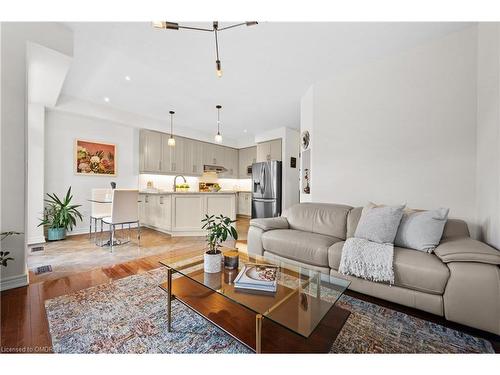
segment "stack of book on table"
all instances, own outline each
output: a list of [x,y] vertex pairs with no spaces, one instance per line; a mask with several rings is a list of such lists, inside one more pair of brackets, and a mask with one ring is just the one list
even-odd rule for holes
[[245,289],[259,291],[276,292],[277,287],[278,265],[246,263],[235,279],[234,283],[235,289]]

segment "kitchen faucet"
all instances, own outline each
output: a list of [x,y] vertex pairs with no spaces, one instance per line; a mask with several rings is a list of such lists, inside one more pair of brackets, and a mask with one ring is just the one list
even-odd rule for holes
[[182,177],[182,178],[184,181],[184,183],[187,183],[186,178],[182,175],[176,175],[174,179],[173,187],[173,191],[176,192],[176,181],[178,177]]

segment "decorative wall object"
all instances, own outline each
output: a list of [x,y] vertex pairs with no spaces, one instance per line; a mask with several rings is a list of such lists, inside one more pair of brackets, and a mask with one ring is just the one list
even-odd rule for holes
[[75,174],[93,175],[97,175],[116,176],[117,157],[116,150],[116,145],[98,142],[79,140],[75,140],[75,154],[74,158]]
[[302,132],[301,139],[302,146],[303,150],[307,150],[308,146],[309,148],[310,140],[310,136],[309,131],[306,130]]

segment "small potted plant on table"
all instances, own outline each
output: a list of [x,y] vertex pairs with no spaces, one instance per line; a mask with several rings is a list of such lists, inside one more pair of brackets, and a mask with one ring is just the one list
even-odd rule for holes
[[205,215],[205,218],[202,220],[203,224],[202,228],[207,230],[207,239],[208,249],[204,255],[204,271],[208,273],[216,273],[221,271],[222,259],[222,252],[220,251],[221,243],[225,241],[230,236],[236,240],[237,240],[238,236],[237,232],[233,224],[236,220],[232,220],[222,214],[218,216],[212,215]]
[[63,201],[55,194],[46,193],[49,199],[45,199],[46,205],[43,220],[42,218],[39,227],[43,225],[48,227],[47,234],[48,241],[60,240],[66,238],[66,230],[72,230],[75,225],[77,219],[83,220],[81,213],[76,209],[82,205],[72,205],[71,201],[73,197],[71,194],[71,188],[70,186]]

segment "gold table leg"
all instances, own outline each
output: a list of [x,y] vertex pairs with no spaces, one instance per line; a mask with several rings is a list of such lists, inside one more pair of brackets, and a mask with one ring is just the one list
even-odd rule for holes
[[167,288],[167,332],[171,332],[171,312],[172,292],[172,270],[171,268],[167,268],[167,279],[168,283]]
[[256,317],[256,353],[258,353],[258,354],[262,352],[262,323],[263,317],[261,314],[257,314]]

